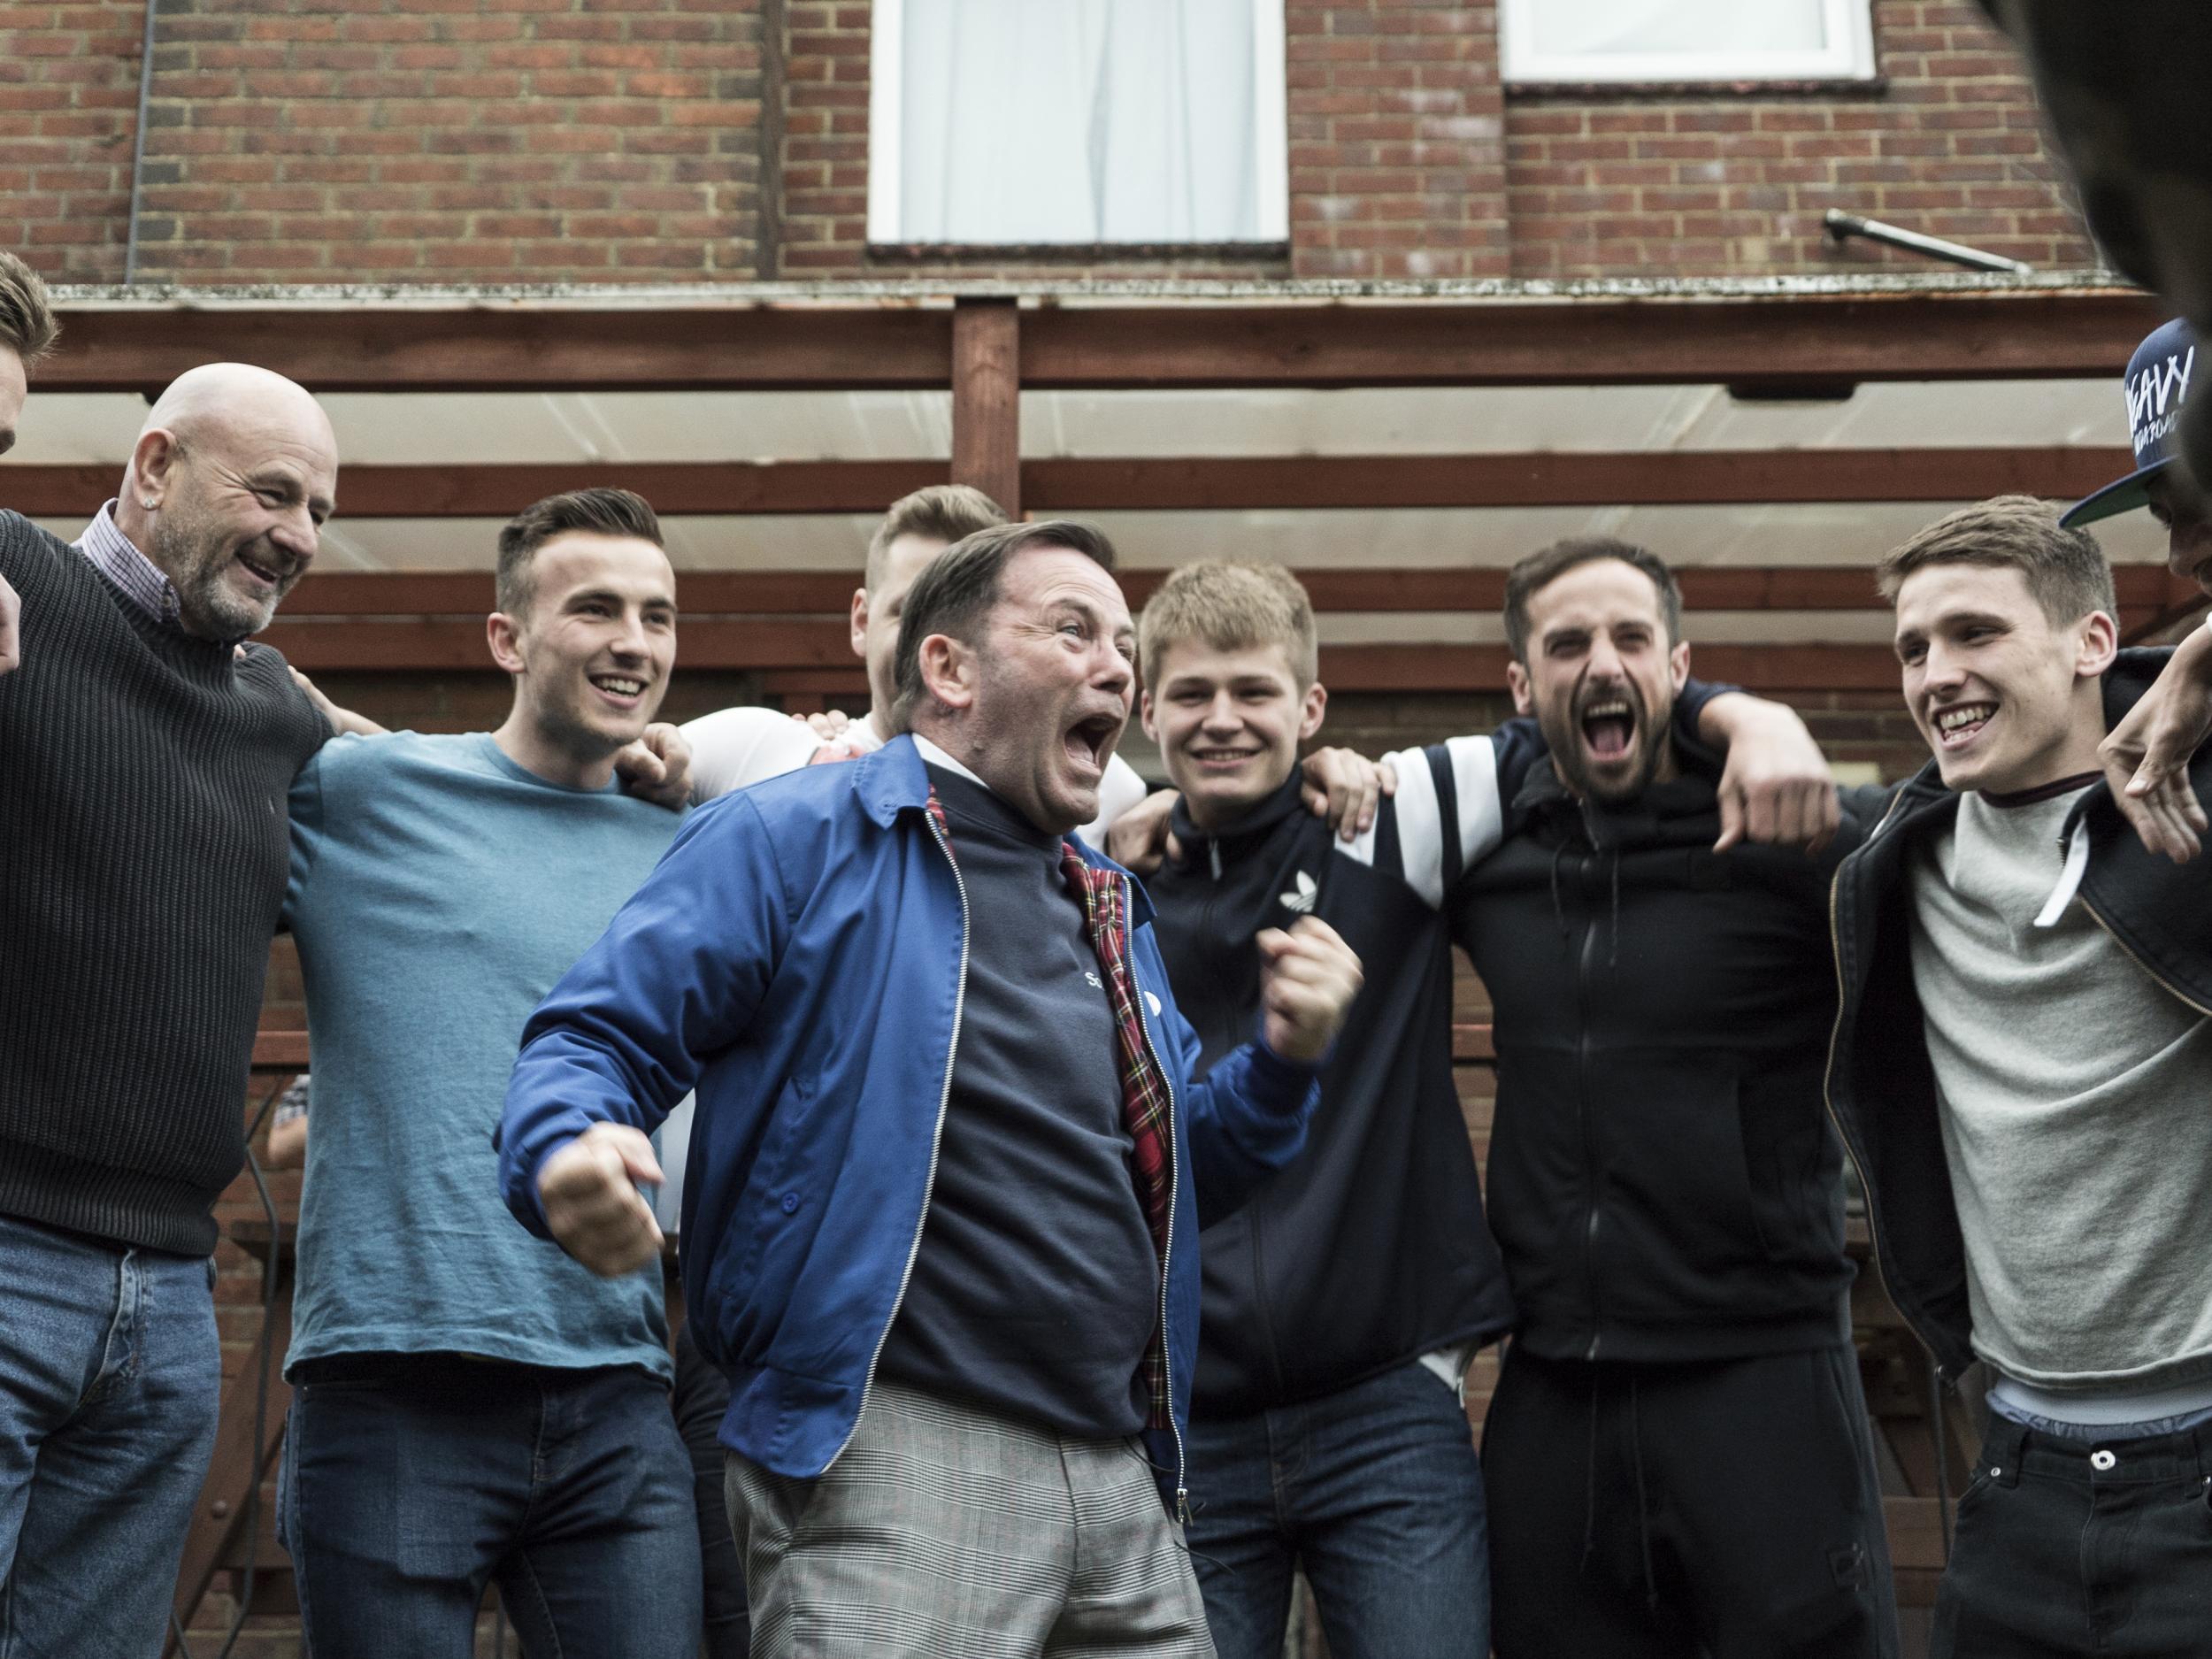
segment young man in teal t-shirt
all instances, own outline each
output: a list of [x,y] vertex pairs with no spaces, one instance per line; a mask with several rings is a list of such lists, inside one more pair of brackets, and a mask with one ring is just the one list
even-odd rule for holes
[[303,1198],[281,1526],[297,1579],[306,1638],[319,1659],[460,1659],[473,1652],[474,1614],[491,1580],[531,1654],[578,1653],[613,1659],[693,1659],[699,1638],[699,1561],[690,1465],[667,1404],[671,1371],[659,1266],[603,1280],[516,1225],[500,1202],[492,1137],[525,1020],[656,864],[677,830],[677,816],[620,792],[613,758],[653,718],[675,657],[674,580],[651,508],[627,492],[594,488],[537,503],[503,531],[490,649],[516,683],[512,712],[496,733],[337,739],[302,773],[291,794],[292,878],[285,912],[300,947],[315,1058],[316,1105]]

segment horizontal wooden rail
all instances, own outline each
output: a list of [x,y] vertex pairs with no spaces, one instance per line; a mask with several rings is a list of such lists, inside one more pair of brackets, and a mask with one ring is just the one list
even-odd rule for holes
[[[1028,388],[1722,383],[1784,392],[1874,380],[2112,377],[2169,308],[2148,294],[2108,289],[1787,293],[1677,297],[1630,292],[1280,302],[1122,297],[1025,308],[1019,312],[1019,381]],[[193,365],[234,357],[263,364],[319,390],[895,389],[949,387],[953,371],[953,311],[902,299],[826,295],[818,304],[766,305],[673,296],[649,308],[548,300],[438,306],[360,303],[63,304],[64,350],[39,371],[40,389],[152,391]]]
[[[482,616],[493,608],[493,578],[488,572],[320,572],[305,577],[283,604],[280,619]],[[1506,572],[1497,568],[1309,568],[1295,572],[1319,613],[1498,611],[1502,604]],[[1848,566],[1687,566],[1678,572],[1686,607],[1694,611],[1872,611],[1885,609],[1870,568]],[[778,570],[688,572],[679,574],[679,600],[687,616],[820,617],[843,613],[863,574],[856,567],[845,572]],[[2156,611],[2191,603],[2198,590],[2156,566],[2127,565],[2114,572],[2123,611]],[[1133,606],[1148,601],[1168,572],[1125,569],[1118,580]]]
[[[2050,446],[2010,448],[1833,449],[1422,455],[1033,458],[1019,464],[1020,497],[1033,515],[1141,511],[1363,510],[1968,501],[2014,492],[2070,499],[2086,494],[2131,469],[2130,451],[2117,447]],[[943,461],[908,459],[762,462],[365,465],[342,468],[338,499],[342,518],[505,518],[547,495],[588,487],[623,487],[641,493],[663,516],[873,514],[902,495],[948,478]],[[116,493],[120,467],[0,462],[0,505],[39,518],[87,518]]]
[[[342,624],[280,623],[258,637],[304,672],[493,672],[480,621],[358,621]],[[819,672],[821,689],[847,691],[863,684],[842,622],[708,620],[685,622],[678,670]],[[1507,649],[1502,644],[1325,644],[1320,650],[1320,677],[1333,691],[1358,693],[1495,693],[1506,689]],[[1897,662],[1886,646],[1843,644],[1701,644],[1694,659],[1701,675],[1763,691],[1831,691],[1896,689]],[[789,688],[813,688],[818,682],[794,682]]]

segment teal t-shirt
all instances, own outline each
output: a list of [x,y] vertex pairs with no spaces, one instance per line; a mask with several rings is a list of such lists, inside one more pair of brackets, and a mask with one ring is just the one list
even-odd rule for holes
[[493,1141],[524,1025],[543,996],[595,941],[670,844],[680,817],[619,791],[570,789],[520,768],[486,733],[333,740],[300,774],[290,793],[291,876],[285,913],[302,959],[311,1030],[314,1095],[300,1219],[292,1364],[324,1356],[377,1351],[456,1353],[565,1369],[630,1363],[671,1376],[660,1265],[603,1280],[520,1226],[502,1202]]

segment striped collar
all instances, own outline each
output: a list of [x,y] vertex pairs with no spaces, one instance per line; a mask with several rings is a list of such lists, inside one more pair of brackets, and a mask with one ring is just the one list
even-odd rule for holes
[[100,510],[74,544],[104,577],[146,615],[175,626],[179,624],[180,604],[176,590],[165,574],[121,531],[114,518],[115,499],[109,500]]

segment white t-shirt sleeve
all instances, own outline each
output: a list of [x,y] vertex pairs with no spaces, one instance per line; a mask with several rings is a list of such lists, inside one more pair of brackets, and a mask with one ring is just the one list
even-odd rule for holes
[[1118,817],[1145,799],[1149,788],[1141,775],[1118,755],[1110,757],[1100,786],[1100,810],[1097,817],[1079,829],[1079,833],[1094,847],[1103,849],[1106,833]]
[[806,765],[824,745],[806,723],[773,710],[751,705],[723,709],[685,724],[679,729],[692,749],[692,802],[697,804]]
[[1462,871],[1498,846],[1503,827],[1494,746],[1489,736],[1454,737],[1441,744],[1398,751],[1386,757],[1396,772],[1397,787],[1393,801],[1404,879],[1431,908],[1440,907],[1445,894]]

